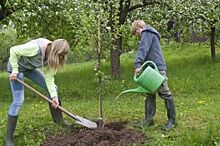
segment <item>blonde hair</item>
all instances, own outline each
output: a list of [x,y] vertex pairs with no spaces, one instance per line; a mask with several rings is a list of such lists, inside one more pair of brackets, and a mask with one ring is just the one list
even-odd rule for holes
[[131,30],[132,34],[135,34],[137,29],[142,28],[147,24],[142,20],[134,20],[133,24],[132,22]]
[[49,67],[55,71],[58,71],[56,70],[60,67],[62,67],[66,64],[67,56],[68,52],[70,47],[68,43],[65,39],[58,39],[52,42],[52,43],[48,45],[48,49],[49,47],[50,49],[48,56],[48,63]]

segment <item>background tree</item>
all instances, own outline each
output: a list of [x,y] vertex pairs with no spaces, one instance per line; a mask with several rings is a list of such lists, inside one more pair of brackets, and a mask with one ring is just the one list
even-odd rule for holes
[[[167,7],[161,7],[157,5],[151,7],[147,7],[144,9],[139,9],[136,15],[140,16],[146,20],[148,22],[157,28],[158,28],[161,33],[163,37],[166,37],[172,34],[172,33],[181,32],[181,38],[183,42],[188,40],[190,35],[195,32],[199,32],[204,36],[210,36],[210,39],[211,56],[213,60],[215,59],[216,55],[215,50],[216,30],[220,25],[220,1],[218,0],[174,0],[172,1],[167,1],[168,5],[165,6]],[[167,34],[166,30],[164,29],[165,23],[169,21],[170,20],[171,20],[175,22],[175,29],[169,33]]]
[[[7,25],[10,23],[12,27],[16,30],[16,34],[19,42],[23,42],[32,39],[40,37],[44,37],[52,40],[56,38],[66,38],[72,47],[76,46],[79,41],[78,38],[80,37],[81,29],[79,29],[81,22],[80,16],[83,11],[77,1],[67,0],[56,1],[50,0],[22,0],[24,1],[16,0],[6,0],[3,5],[8,9],[10,13],[9,17],[5,17],[1,22],[2,26],[6,24]],[[67,59],[75,62],[77,57],[76,57],[78,52],[71,51],[70,59]],[[2,47],[9,49],[15,43],[10,46],[6,46]],[[10,12],[9,10],[14,10]]]
[[193,32],[191,31],[202,32],[204,36],[205,35],[207,34],[210,36],[210,40],[211,56],[214,61],[216,57],[215,48],[216,30],[217,29],[215,28],[220,26],[220,0],[175,0],[168,11],[169,15],[173,17],[177,23],[177,27],[183,30],[184,35],[190,31],[191,34]]
[[[94,51],[96,44],[95,36],[97,32],[95,28],[97,13],[102,10],[101,30],[103,40],[102,57],[110,60],[112,76],[116,78],[120,77],[120,55],[125,52],[130,50],[135,46],[137,41],[130,35],[130,26],[133,19],[143,19],[148,23],[155,27],[161,33],[162,37],[167,37],[171,35],[175,32],[181,32],[181,39],[190,34],[190,27],[201,32],[211,32],[211,49],[213,59],[215,54],[213,43],[215,31],[219,24],[220,13],[219,12],[219,0],[192,0],[194,1],[186,0],[118,0],[62,0],[58,1],[50,0],[4,0],[0,2],[1,7],[0,8],[1,24],[10,24],[12,28],[16,29],[17,36],[22,40],[27,40],[38,37],[46,37],[50,39],[61,38],[61,37],[67,39],[70,43],[72,47],[72,51],[70,53],[70,62],[88,61],[96,58]],[[173,31],[167,32],[167,23],[170,19],[175,21],[175,28]]]
[[134,10],[139,8],[148,6],[156,4],[159,4],[164,5],[165,2],[160,0],[153,0],[149,1],[145,0],[134,0],[136,1],[128,0],[95,0],[94,2],[103,4],[102,5],[104,10],[108,12],[108,24],[106,24],[110,27],[111,37],[111,42],[112,46],[110,48],[110,54],[111,70],[112,76],[115,78],[119,78],[120,76],[120,56],[122,52],[122,47],[123,39],[122,32],[123,26],[127,20],[129,12],[134,11]]
[[202,28],[209,30],[210,38],[210,40],[211,56],[214,61],[216,58],[215,44],[216,40],[216,28],[220,27],[220,0],[202,0],[200,1],[195,1],[193,5],[196,6],[197,13],[195,16],[195,20],[196,20],[198,25]]
[[64,38],[68,40],[72,46],[76,44],[78,36],[78,28],[81,24],[81,19],[79,19],[80,14],[81,16],[82,10],[78,9],[78,3],[75,1],[69,0],[57,1],[47,0],[49,1],[41,0],[31,0],[21,3],[16,6],[17,11],[12,16],[13,21],[16,25],[16,29],[18,33],[19,37],[28,38],[45,37],[49,39],[60,38]]

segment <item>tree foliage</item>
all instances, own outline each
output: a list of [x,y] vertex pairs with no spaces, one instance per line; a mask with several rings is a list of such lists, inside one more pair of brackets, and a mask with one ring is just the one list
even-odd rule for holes
[[14,8],[16,12],[12,14],[12,18],[15,25],[18,33],[20,37],[27,38],[45,37],[51,39],[59,38],[63,38],[67,39],[70,43],[71,45],[75,45],[77,41],[78,35],[79,35],[77,30],[81,23],[81,21],[79,17],[82,12],[77,6],[77,2],[76,1],[68,0],[63,1],[45,0],[26,0],[21,3],[13,4]]
[[[2,19],[1,23],[10,24],[15,28],[19,37],[25,40],[40,37],[45,37],[50,39],[63,38],[67,39],[70,43],[72,47],[71,56],[73,61],[85,60],[87,61],[95,58],[95,52],[97,44],[97,28],[96,26],[98,13],[101,15],[101,24],[100,28],[101,32],[103,53],[103,57],[110,60],[113,76],[120,77],[120,54],[130,50],[136,46],[136,40],[131,36],[130,29],[131,22],[135,19],[143,19],[148,23],[157,28],[163,37],[167,37],[176,31],[181,31],[182,37],[189,33],[193,30],[197,31],[210,33],[211,28],[216,28],[220,26],[219,22],[220,14],[219,10],[220,0],[80,0],[62,0],[58,1],[54,0],[2,0],[0,3],[0,15]],[[170,19],[175,21],[175,30],[167,32],[167,23]]]

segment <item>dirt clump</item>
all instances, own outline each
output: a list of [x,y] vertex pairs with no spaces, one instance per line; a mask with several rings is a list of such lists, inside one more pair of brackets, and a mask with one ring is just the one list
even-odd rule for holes
[[103,128],[91,129],[83,128],[85,129],[74,128],[70,130],[73,131],[68,134],[63,133],[51,136],[48,136],[45,141],[41,146],[119,146],[117,145],[124,146],[130,146],[134,144],[143,145],[146,139],[146,138],[143,134],[136,130],[135,129],[127,128],[126,127],[124,122],[113,122],[105,125]]

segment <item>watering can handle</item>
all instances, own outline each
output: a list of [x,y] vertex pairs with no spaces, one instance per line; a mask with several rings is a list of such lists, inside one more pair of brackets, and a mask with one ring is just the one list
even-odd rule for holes
[[[141,69],[142,69],[148,64],[154,65],[153,66],[156,71],[158,71],[157,65],[152,61],[146,61],[143,65],[142,63]],[[137,74],[134,75],[134,80],[137,81]]]

